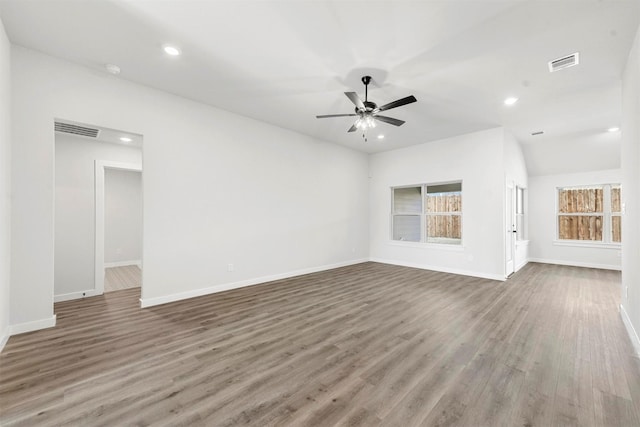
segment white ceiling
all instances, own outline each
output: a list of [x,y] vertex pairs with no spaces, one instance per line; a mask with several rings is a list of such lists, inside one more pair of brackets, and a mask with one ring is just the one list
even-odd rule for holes
[[[524,145],[555,144],[578,139],[601,139],[604,131],[620,122],[620,79],[640,18],[639,0],[516,1],[455,0],[443,1],[176,1],[90,1],[0,0],[0,13],[11,42],[97,69],[110,62],[121,67],[121,78],[137,82],[322,139],[367,152],[383,151],[498,126],[509,128]],[[342,92],[355,91],[364,96],[360,78],[367,73],[375,79],[369,97],[380,105],[413,94],[419,102],[388,111],[386,115],[407,121],[399,129],[381,122],[365,143],[360,134],[346,132],[353,118],[315,119],[316,114],[352,113],[354,107]],[[550,74],[547,61],[580,51],[581,65]],[[179,46],[183,54],[178,58],[168,58],[160,47],[168,42]],[[504,106],[503,100],[510,95],[521,99],[514,107]],[[617,149],[620,135],[608,137]],[[529,134],[541,129],[546,133],[535,138]],[[383,141],[374,137],[384,132]]]

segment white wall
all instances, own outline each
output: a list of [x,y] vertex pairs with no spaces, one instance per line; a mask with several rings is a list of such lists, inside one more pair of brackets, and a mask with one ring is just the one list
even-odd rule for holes
[[107,268],[110,264],[125,265],[141,263],[142,251],[142,181],[140,172],[114,169],[105,169],[105,202],[104,206],[105,244],[104,258]]
[[[53,296],[53,118],[58,117],[144,135],[143,301],[149,304],[201,294],[226,287],[365,259],[368,254],[368,213],[367,155],[136,84],[15,46],[12,51],[14,152],[13,187],[16,196],[13,207],[12,323],[51,319]],[[235,271],[226,271],[232,262]]]
[[[524,202],[525,212],[525,227],[524,234],[527,235],[528,231],[528,221],[529,217],[528,212],[528,178],[527,167],[521,146],[514,136],[509,132],[505,130],[504,141],[504,159],[505,179],[506,183],[512,183],[516,187],[525,188],[525,198]],[[528,262],[529,254],[528,252],[529,240],[516,242],[514,257],[515,272],[522,268]],[[505,205],[505,230],[507,230],[506,238],[513,227],[507,220]],[[514,191],[514,204],[516,195]]]
[[[619,136],[603,129],[596,135],[586,136],[582,135],[570,138],[545,138],[534,143],[524,144],[523,149],[527,164],[527,168],[530,176],[551,175],[617,169],[621,168],[620,159],[620,145]],[[576,153],[580,153],[580,161],[567,162],[566,159],[574,158]]]
[[[621,265],[620,248],[577,247],[564,243],[555,243],[557,230],[556,221],[556,191],[558,187],[586,185],[621,183],[621,170],[610,170],[581,173],[529,177],[529,219],[530,259],[532,261],[590,267],[596,268],[619,269]],[[625,193],[626,187],[621,192]]]
[[11,223],[11,148],[10,117],[11,84],[10,69],[10,54],[11,46],[1,20],[0,23],[0,352],[9,336],[10,288],[10,269]]
[[[505,135],[502,127],[423,144],[393,151],[370,155],[370,255],[373,260],[497,279],[504,279],[504,196],[505,172],[503,165]],[[392,241],[390,237],[391,187],[416,184],[445,182],[463,180],[463,244],[461,248]]]
[[76,294],[95,289],[94,277],[95,213],[95,185],[94,164],[95,160],[104,160],[128,163],[141,164],[142,154],[140,149],[116,144],[92,141],[86,138],[61,134],[55,134],[55,229],[54,295],[58,298],[63,295]]
[[[633,341],[636,346],[636,352],[640,351],[640,343],[636,332],[640,332],[640,225],[638,221],[640,217],[640,29],[636,36],[623,77],[622,107],[623,115],[621,128],[622,132],[622,200],[625,205],[626,212],[623,216],[622,225],[623,252],[622,257],[622,313]],[[626,291],[628,287],[628,296]]]

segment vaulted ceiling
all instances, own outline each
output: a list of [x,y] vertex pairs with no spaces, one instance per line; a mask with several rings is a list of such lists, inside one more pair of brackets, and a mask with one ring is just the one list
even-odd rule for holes
[[[620,123],[621,74],[640,20],[640,1],[614,1],[471,1],[187,1],[88,1],[0,0],[0,14],[12,42],[104,72],[106,63],[119,65],[120,77],[325,140],[370,153],[403,147],[497,126],[509,128],[535,159],[535,148],[565,143],[618,147],[620,135],[605,130]],[[386,112],[390,116],[407,121],[401,128],[380,123],[365,142],[360,133],[347,133],[353,118],[315,119],[316,114],[352,113],[354,106],[342,92],[355,91],[363,96],[362,75],[373,76],[368,97],[380,105],[408,95],[415,95],[419,102]],[[579,51],[580,65],[550,74],[548,61]],[[171,59],[161,50],[164,44],[175,44],[183,54]],[[503,99],[512,96],[520,99],[514,106],[504,106]],[[544,135],[530,135],[541,130]]]

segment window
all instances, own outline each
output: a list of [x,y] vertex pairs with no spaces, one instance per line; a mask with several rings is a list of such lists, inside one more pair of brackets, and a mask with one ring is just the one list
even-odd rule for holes
[[462,220],[462,182],[442,184],[427,184],[415,186],[392,188],[392,240],[401,241],[446,244],[461,244]]
[[525,210],[524,201],[525,189],[521,187],[516,187],[516,210],[515,214],[516,218],[516,240],[521,241],[526,240],[525,233]]
[[421,215],[423,210],[422,195],[422,186],[417,187],[396,188],[393,192],[393,239],[402,241],[421,242]]
[[621,232],[620,185],[605,184],[604,185],[566,188],[558,188],[558,240],[584,241],[608,243],[621,243]]
[[621,189],[620,185],[612,185],[611,188],[611,241],[617,243],[621,243]]

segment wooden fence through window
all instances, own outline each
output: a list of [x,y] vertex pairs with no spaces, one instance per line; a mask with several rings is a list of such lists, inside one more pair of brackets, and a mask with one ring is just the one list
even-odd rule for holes
[[559,212],[563,214],[580,213],[578,214],[592,213],[595,215],[559,215],[558,220],[559,239],[601,241],[603,237],[603,188],[580,188],[578,189],[561,189],[559,192]]
[[427,234],[429,238],[442,238],[461,239],[461,215],[427,215]]
[[440,193],[436,194],[428,194],[426,199],[427,205],[426,210],[428,214],[431,213],[437,215],[427,215],[427,236],[430,238],[442,238],[461,239],[461,218],[462,202],[460,193]]
[[564,213],[603,213],[603,188],[582,188],[580,189],[561,189],[559,192],[559,212]]
[[580,240],[602,241],[603,225],[603,216],[574,216],[564,215],[559,217],[559,239]]

